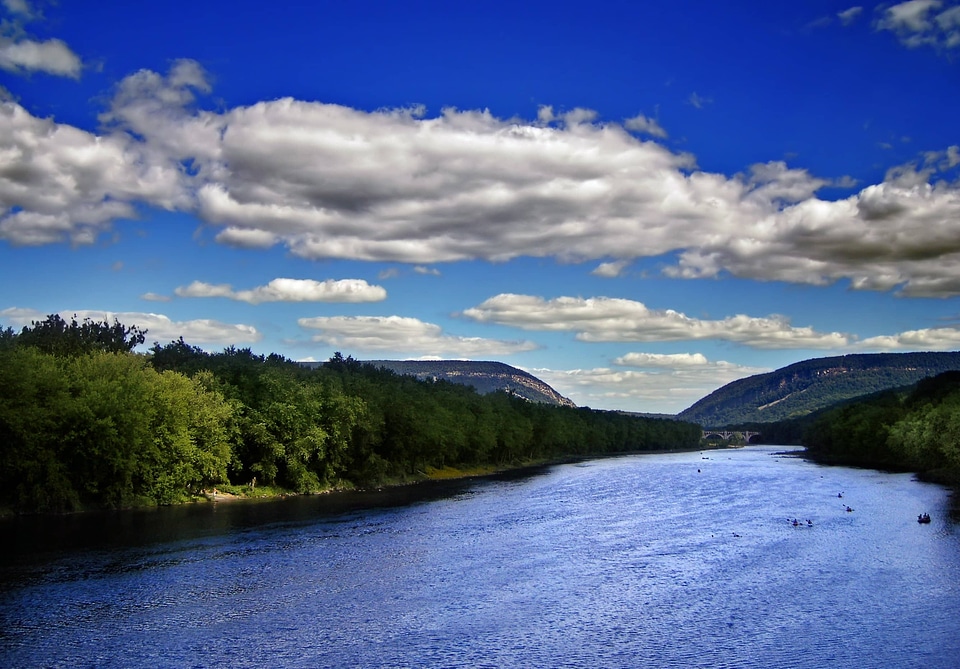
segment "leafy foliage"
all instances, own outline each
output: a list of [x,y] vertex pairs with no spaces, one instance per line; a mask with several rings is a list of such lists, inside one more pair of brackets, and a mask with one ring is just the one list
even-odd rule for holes
[[180,340],[162,346],[156,343],[147,356],[129,352],[144,333],[115,324],[105,339],[82,334],[89,331],[103,333],[103,325],[66,324],[51,317],[48,324],[0,337],[0,505],[23,511],[66,511],[95,506],[118,507],[179,502],[216,485],[276,486],[303,493],[334,487],[370,486],[422,477],[430,468],[500,466],[579,455],[697,447],[701,429],[690,423],[535,403],[503,391],[482,395],[469,386],[440,380],[420,380],[336,354],[327,365],[311,370],[276,355],[258,356],[249,349],[230,347],[219,353],[207,353]]
[[0,487],[2,503],[23,510],[59,511],[74,510],[88,504],[117,507],[145,503],[171,503],[201,488],[224,480],[231,457],[228,435],[232,410],[220,393],[204,386],[205,377],[190,379],[178,374],[156,372],[144,357],[126,353],[93,352],[70,357],[55,356],[28,346],[0,350]]
[[42,321],[33,321],[31,326],[24,327],[17,339],[19,344],[32,346],[47,353],[58,355],[76,355],[82,353],[97,351],[114,352],[129,352],[145,341],[145,331],[136,326],[128,327],[115,320],[113,324],[103,321],[97,321],[87,318],[78,323],[75,315],[69,323],[57,314],[52,314]]
[[804,437],[804,443],[813,455],[834,461],[872,466],[893,467],[925,472],[952,483],[960,483],[960,372],[948,372],[920,382],[908,390],[885,392],[863,401],[852,402],[823,413],[809,428]]

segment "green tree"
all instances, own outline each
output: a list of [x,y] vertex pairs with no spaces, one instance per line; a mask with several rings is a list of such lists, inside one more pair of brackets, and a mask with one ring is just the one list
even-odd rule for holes
[[0,499],[5,506],[24,511],[68,511],[80,508],[80,498],[73,484],[67,464],[61,459],[61,437],[68,427],[60,410],[71,400],[68,384],[55,359],[34,348],[0,348]]
[[209,372],[201,372],[192,379],[168,370],[161,373],[153,372],[151,400],[154,408],[151,423],[152,440],[145,441],[138,467],[139,493],[156,503],[167,504],[182,500],[200,491],[228,480],[228,469],[233,457],[231,445],[236,429],[234,419],[235,405],[225,400],[221,394],[213,388],[213,379]]
[[115,352],[130,352],[137,346],[144,343],[146,331],[136,326],[127,327],[116,320],[111,324],[106,321],[96,321],[86,317],[81,323],[77,321],[75,316],[68,322],[56,314],[52,314],[42,321],[33,321],[31,325],[23,328],[18,338],[18,344],[32,346],[44,352],[56,355],[80,355],[94,351]]

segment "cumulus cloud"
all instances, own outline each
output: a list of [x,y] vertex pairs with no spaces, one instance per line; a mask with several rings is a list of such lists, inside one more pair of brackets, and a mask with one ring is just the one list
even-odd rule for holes
[[878,336],[865,339],[859,342],[859,348],[875,351],[880,350],[899,350],[922,351],[938,350],[943,351],[960,349],[960,329],[948,327],[907,331],[893,335]]
[[707,358],[702,353],[662,354],[640,353],[632,352],[619,357],[615,360],[616,364],[626,366],[657,369],[662,368],[675,369],[679,368],[688,369],[693,367],[702,368],[710,364]]
[[[955,152],[952,147],[936,154],[944,156],[939,164],[910,164],[890,169],[884,182],[869,186],[846,199],[830,202],[811,197],[789,205],[750,227],[743,236],[721,238],[681,252],[678,264],[665,270],[671,276],[688,278],[713,277],[725,271],[741,277],[822,285],[847,278],[852,288],[887,291],[897,289],[903,296],[951,296],[960,292],[960,187],[954,182],[932,180],[939,170],[948,169]],[[796,193],[811,185],[795,184]]]
[[440,326],[413,318],[397,316],[361,316],[353,317],[337,316],[329,317],[302,318],[297,321],[301,327],[318,331],[311,340],[346,351],[362,351],[367,352],[388,351],[413,356],[436,356],[466,358],[481,358],[505,355],[534,350],[539,347],[531,341],[505,341],[445,334]]
[[28,19],[32,18],[34,14],[29,2],[26,0],[3,0],[2,3],[6,10],[23,18]]
[[620,261],[607,262],[599,264],[594,270],[590,271],[592,275],[608,278],[615,278],[621,275],[626,267],[630,262],[622,260]]
[[23,28],[24,23],[42,18],[41,13],[25,0],[3,0],[2,4],[13,19],[0,22],[0,69],[20,75],[29,75],[35,72],[40,72],[56,76],[79,78],[83,65],[82,60],[66,43],[59,39],[37,40],[28,35]]
[[43,72],[51,75],[78,78],[82,68],[82,61],[63,41],[56,39],[41,41],[23,39],[16,41],[0,37],[0,68],[18,74],[28,74],[32,72]]
[[668,137],[667,133],[655,119],[649,118],[641,114],[624,121],[624,127],[632,131],[648,134],[654,137],[664,139]]
[[581,406],[600,406],[632,411],[678,413],[715,389],[740,378],[771,371],[767,368],[749,367],[723,361],[711,361],[701,354],[664,354],[630,353],[616,360],[615,364],[629,369],[611,367],[565,370],[539,369],[528,370]]
[[446,109],[430,117],[422,107],[369,111],[287,98],[213,112],[197,108],[200,97],[212,90],[208,75],[193,61],[178,61],[165,76],[144,69],[121,81],[103,119],[100,136],[34,116],[12,100],[0,105],[0,237],[16,244],[93,241],[114,219],[133,216],[137,203],[191,212],[217,231],[217,242],[251,249],[282,245],[303,258],[375,260],[425,266],[440,262],[473,259],[504,261],[521,256],[552,257],[565,261],[628,262],[636,258],[676,254],[677,261],[664,269],[669,276],[693,279],[723,275],[821,285],[846,279],[853,288],[939,296],[960,295],[960,183],[949,178],[960,156],[956,147],[939,150],[940,159],[892,169],[885,180],[836,201],[820,198],[822,188],[854,186],[852,179],[820,177],[778,161],[754,165],[732,176],[698,170],[694,157],[633,134],[625,124],[602,122],[592,110],[576,109],[561,114],[542,106],[533,120],[498,118],[488,111]]
[[331,280],[319,281],[307,279],[275,278],[265,285],[246,290],[235,291],[230,284],[211,284],[199,281],[175,289],[175,294],[179,297],[220,297],[255,304],[267,302],[325,302],[348,303],[377,302],[386,299],[386,290],[380,286],[368,284],[365,280],[355,279]]
[[893,32],[904,45],[911,48],[930,46],[940,49],[950,49],[960,46],[960,5],[947,6],[940,0],[908,0],[884,9],[875,24],[877,29]]
[[168,209],[183,207],[187,202],[178,168],[169,161],[147,154],[141,144],[124,135],[97,136],[71,126],[35,117],[14,101],[0,102],[0,238],[19,245],[37,245],[68,240],[75,244],[90,243],[116,219],[134,217],[134,203],[144,202]]
[[[167,316],[162,314],[139,312],[119,312],[92,310],[59,311],[62,319],[69,320],[74,317],[79,321],[87,319],[112,323],[116,320],[129,327],[136,326],[147,331],[147,340],[162,342],[172,341],[182,337],[189,343],[197,345],[204,344],[231,345],[241,343],[252,343],[262,340],[262,335],[254,326],[242,324],[231,324],[209,319],[198,319],[183,321],[174,321]],[[13,307],[0,310],[0,321],[18,328],[29,325],[34,321],[43,321],[48,315],[34,309]]]
[[718,320],[704,320],[690,317],[673,310],[651,310],[642,303],[626,299],[602,297],[592,298],[561,297],[549,300],[534,296],[511,294],[501,294],[486,300],[478,306],[465,310],[462,315],[477,321],[497,323],[527,330],[576,332],[577,340],[592,342],[651,342],[713,340],[729,341],[760,349],[830,349],[847,346],[849,337],[840,333],[821,333],[809,327],[793,327],[786,317],[775,315],[761,318],[737,315]]

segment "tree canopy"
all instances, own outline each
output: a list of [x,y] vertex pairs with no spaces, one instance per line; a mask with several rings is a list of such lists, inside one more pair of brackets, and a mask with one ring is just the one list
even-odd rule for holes
[[939,480],[955,484],[960,483],[960,372],[951,371],[921,381],[910,389],[880,393],[864,400],[845,404],[823,413],[807,429],[803,441],[812,455],[839,462],[872,466],[889,467],[924,472]]
[[101,506],[111,507],[176,503],[215,486],[275,486],[302,493],[337,487],[365,487],[422,478],[427,471],[449,467],[501,467],[573,456],[697,447],[701,428],[689,423],[580,408],[534,403],[505,392],[482,395],[470,387],[441,380],[420,380],[335,354],[328,363],[312,370],[277,355],[257,355],[248,348],[231,347],[211,354],[180,339],[161,346],[156,342],[146,355],[132,352],[147,334],[138,328],[106,323],[66,321],[53,316],[16,334],[6,329],[0,340],[0,506],[21,511],[62,511]]
[[11,328],[4,337],[11,340],[15,338],[19,344],[31,346],[44,352],[56,355],[75,355],[94,351],[115,352],[129,352],[139,345],[144,343],[146,331],[136,326],[125,326],[115,319],[113,323],[86,318],[78,323],[75,316],[68,322],[56,314],[52,314],[42,321],[33,321],[31,326],[25,326],[19,334],[14,336]]

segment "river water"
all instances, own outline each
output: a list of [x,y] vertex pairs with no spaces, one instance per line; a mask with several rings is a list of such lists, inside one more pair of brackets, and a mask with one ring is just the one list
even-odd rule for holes
[[[0,528],[9,539],[0,568],[0,667],[837,667],[960,667],[960,533],[949,517],[948,491],[901,474],[816,465],[776,447],[754,446],[741,449],[618,457],[551,467],[522,475],[421,486],[377,493],[196,505],[151,511],[3,521]],[[932,514],[929,526],[916,523],[920,512]]]

